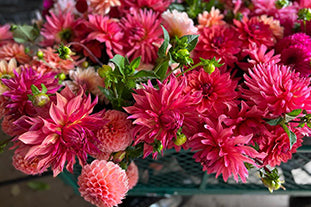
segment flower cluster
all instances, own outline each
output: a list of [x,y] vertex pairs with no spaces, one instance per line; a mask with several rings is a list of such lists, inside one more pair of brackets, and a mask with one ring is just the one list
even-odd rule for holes
[[[86,200],[99,207],[115,206],[121,203],[127,192],[135,186],[139,179],[138,169],[133,160],[141,156],[161,156],[166,149],[194,151],[194,162],[199,162],[208,174],[214,173],[227,181],[231,176],[237,182],[247,182],[249,166],[255,167],[261,172],[263,184],[267,185],[267,179],[278,178],[276,170],[268,170],[288,161],[301,145],[304,136],[311,134],[311,4],[304,0],[286,1],[272,0],[232,1],[222,0],[213,6],[208,0],[195,5],[193,1],[150,0],[44,0],[43,20],[37,20],[35,26],[23,25],[0,25],[0,114],[2,130],[13,138],[0,143],[12,142],[14,147],[13,166],[26,174],[40,174],[51,169],[56,177],[65,168],[72,173],[76,162],[83,167],[78,182],[81,194]],[[267,186],[275,190],[282,186]],[[87,164],[88,157],[95,160]]]

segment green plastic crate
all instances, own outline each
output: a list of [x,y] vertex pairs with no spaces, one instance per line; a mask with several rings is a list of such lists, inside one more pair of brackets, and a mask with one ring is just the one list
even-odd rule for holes
[[[261,182],[256,170],[251,171],[247,183],[236,183],[233,179],[229,179],[226,184],[220,175],[216,180],[215,174],[208,175],[205,171],[204,173],[200,164],[195,162],[192,157],[194,153],[187,151],[176,152],[172,150],[168,150],[162,157],[160,156],[155,161],[151,157],[136,160],[135,162],[139,169],[140,177],[138,184],[132,190],[128,192],[128,195],[145,196],[181,195],[206,194],[270,194],[267,188]],[[274,191],[274,194],[309,195],[311,195],[311,146],[302,146],[289,162],[282,165],[278,168],[282,178],[285,182],[286,191],[282,190]],[[64,181],[72,186],[74,190],[78,193],[77,177],[79,176],[82,167],[76,164],[74,167],[74,174],[65,171],[59,175]],[[308,183],[301,183],[301,179],[303,181]]]

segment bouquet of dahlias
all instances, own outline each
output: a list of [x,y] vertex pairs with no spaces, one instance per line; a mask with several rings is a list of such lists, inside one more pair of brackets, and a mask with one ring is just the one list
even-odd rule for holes
[[[283,187],[275,166],[288,161],[302,143],[302,138],[311,134],[311,88],[310,84],[311,64],[311,2],[307,0],[155,0],[45,0],[41,19],[36,20],[33,25],[0,25],[0,71],[1,77],[0,94],[2,130],[12,138],[1,141],[1,149],[11,142],[14,151],[13,162],[15,168],[27,174],[40,174],[50,169],[56,177],[65,168],[71,172],[76,161],[83,167],[78,181],[80,193],[88,201],[97,206],[115,206],[121,203],[128,190],[134,187],[138,179],[138,169],[134,162],[135,158],[151,156],[155,159],[168,149],[194,151],[194,162],[200,162],[207,174],[215,173],[226,181],[232,176],[237,181],[247,182],[249,168],[258,168],[261,181],[272,191]],[[95,158],[91,163],[87,163],[87,157]]]

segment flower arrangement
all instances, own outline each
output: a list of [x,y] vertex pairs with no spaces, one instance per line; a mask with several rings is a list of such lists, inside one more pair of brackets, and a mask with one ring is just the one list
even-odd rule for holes
[[[302,144],[302,138],[311,133],[311,87],[310,83],[311,65],[311,4],[304,0],[217,0],[178,0],[45,0],[41,19],[35,21],[33,25],[0,25],[0,72],[1,76],[0,93],[2,128],[11,138],[7,140],[1,140],[1,151],[8,143],[13,143],[13,166],[26,174],[40,174],[49,169],[57,176],[65,168],[72,173],[76,160],[83,168],[78,180],[81,196],[96,206],[115,206],[121,203],[128,190],[134,187],[138,179],[138,169],[134,162],[136,158],[151,156],[155,159],[168,149],[194,151],[194,162],[199,162],[207,173],[215,173],[226,181],[232,176],[236,182],[247,182],[248,170],[257,167],[262,181],[271,191],[283,188],[276,167],[283,162],[287,162]],[[93,163],[87,163],[88,156],[94,158]]]

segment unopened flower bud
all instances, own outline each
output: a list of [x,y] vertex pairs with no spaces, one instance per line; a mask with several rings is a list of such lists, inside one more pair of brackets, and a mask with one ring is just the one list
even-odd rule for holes
[[180,49],[179,51],[178,49],[177,55],[180,57],[186,57],[190,55],[190,52],[186,49]]
[[103,65],[102,67],[97,70],[99,71],[97,71],[100,77],[103,78],[107,77],[107,73],[108,74],[112,72],[112,68],[108,65]]
[[268,188],[271,193],[275,190],[281,189],[279,188],[285,189],[283,185],[282,187],[282,183],[284,183],[284,181],[282,181],[279,179],[272,179],[269,177],[265,177],[261,178],[261,179],[264,185]]
[[44,53],[43,52],[39,50],[37,53],[37,57],[40,59],[43,59],[44,55]]
[[33,97],[32,104],[33,102],[34,106],[42,107],[49,103],[50,99],[48,95],[43,93],[39,93],[41,94],[38,94],[34,96]]
[[61,81],[65,80],[66,79],[66,75],[63,73],[61,73],[57,75],[58,79]]
[[203,67],[205,72],[209,73],[210,74],[214,72],[216,68],[214,64],[210,63],[211,64],[208,64],[204,66]]
[[126,152],[124,151],[120,151],[118,152],[113,155],[113,159],[114,161],[119,163],[120,162],[125,158]]
[[185,134],[181,133],[177,135],[176,138],[175,140],[174,138],[174,143],[175,145],[180,146],[184,144],[187,140],[187,138]]
[[83,61],[81,66],[84,68],[88,68],[89,66],[89,65],[88,61],[84,61],[84,63]]

